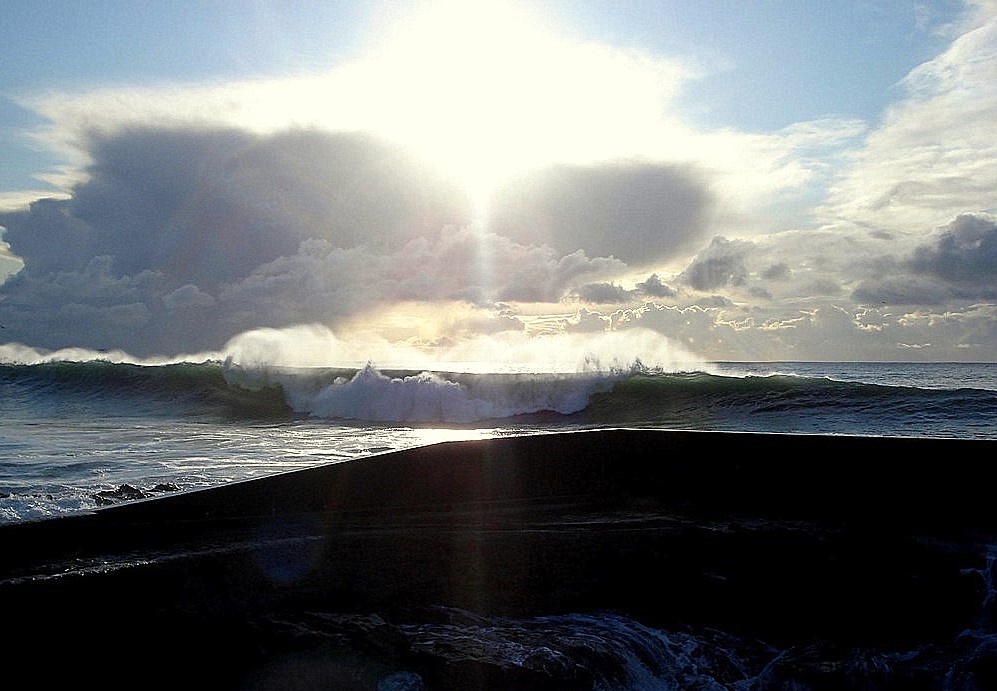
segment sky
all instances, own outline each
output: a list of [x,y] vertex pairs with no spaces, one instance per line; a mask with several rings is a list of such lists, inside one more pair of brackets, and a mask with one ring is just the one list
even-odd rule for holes
[[83,356],[149,361],[224,357],[281,364],[566,369],[642,362],[663,367],[702,361],[997,361],[997,0],[881,0],[721,2],[712,0],[380,2],[231,1],[165,2],[11,0],[0,11],[0,362]]

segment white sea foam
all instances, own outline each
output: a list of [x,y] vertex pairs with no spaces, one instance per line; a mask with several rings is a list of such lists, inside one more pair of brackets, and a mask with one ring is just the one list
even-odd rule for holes
[[369,365],[348,380],[340,379],[322,389],[310,403],[306,412],[319,417],[349,418],[399,422],[444,422],[465,423],[547,411],[568,414],[584,409],[594,391],[606,383],[603,377],[595,376],[581,377],[553,376],[533,377],[526,375],[465,375],[458,381],[435,373],[425,372],[403,377],[389,377]]
[[467,423],[544,412],[552,412],[566,415],[585,409],[594,393],[607,390],[618,380],[628,375],[629,371],[568,374],[449,373],[422,371],[394,375],[383,372],[370,363],[353,373],[342,370],[307,368],[243,367],[229,360],[225,364],[225,375],[229,384],[255,390],[268,386],[280,386],[289,405],[297,412],[320,418],[402,423]]

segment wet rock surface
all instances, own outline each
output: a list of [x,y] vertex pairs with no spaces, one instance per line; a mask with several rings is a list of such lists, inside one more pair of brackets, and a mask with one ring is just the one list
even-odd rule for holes
[[165,492],[174,492],[179,491],[179,487],[173,483],[160,483],[150,488],[138,488],[126,483],[112,490],[104,490],[97,492],[92,495],[98,506],[108,506],[123,501],[132,501],[149,498]]

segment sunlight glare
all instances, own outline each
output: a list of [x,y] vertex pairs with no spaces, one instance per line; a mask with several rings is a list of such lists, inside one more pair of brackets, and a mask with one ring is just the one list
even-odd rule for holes
[[676,67],[643,62],[641,70],[632,69],[636,56],[618,54],[607,48],[569,40],[550,31],[538,16],[500,2],[480,3],[439,2],[409,16],[387,35],[375,54],[371,83],[390,85],[378,95],[382,131],[416,149],[417,154],[455,176],[468,188],[481,216],[485,213],[487,196],[496,183],[512,173],[554,161],[571,162],[587,161],[640,151],[639,133],[646,133],[661,117],[663,102],[678,80]]

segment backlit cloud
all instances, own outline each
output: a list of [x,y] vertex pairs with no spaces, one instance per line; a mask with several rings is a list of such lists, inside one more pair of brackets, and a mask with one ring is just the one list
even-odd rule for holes
[[523,241],[547,245],[560,253],[569,253],[580,249],[593,256],[613,256],[632,265],[648,264],[675,257],[697,246],[701,240],[712,210],[712,200],[701,175],[688,168],[628,161],[586,166],[558,166],[538,171],[499,188],[491,201],[488,227],[495,232]]
[[[25,210],[0,215],[11,251],[24,261],[24,268],[1,288],[0,316],[28,342],[55,349],[77,344],[100,349],[114,344],[142,355],[216,349],[238,333],[260,327],[279,328],[304,323],[334,324],[361,312],[400,301],[463,302],[487,306],[500,301],[556,302],[574,287],[610,277],[626,266],[616,258],[587,255],[582,249],[561,253],[546,245],[525,243],[472,225],[467,195],[397,148],[365,135],[299,131],[266,135],[194,128],[125,130],[113,135],[94,135],[88,176],[67,200],[42,199]],[[523,238],[529,237],[530,217],[524,214]],[[606,195],[603,204],[625,203]]]

